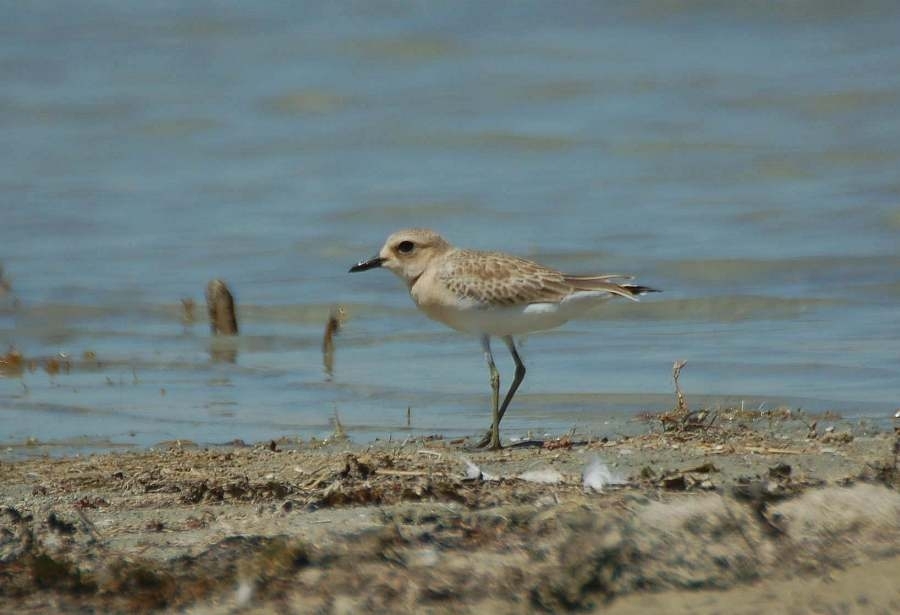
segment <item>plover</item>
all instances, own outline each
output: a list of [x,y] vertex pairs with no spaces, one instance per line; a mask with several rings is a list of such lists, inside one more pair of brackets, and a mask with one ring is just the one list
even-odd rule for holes
[[[391,234],[377,255],[350,268],[351,273],[382,267],[388,269],[405,281],[413,301],[426,315],[459,331],[479,336],[489,370],[492,393],[492,423],[490,431],[478,445],[500,448],[499,425],[527,370],[517,352],[514,336],[554,328],[581,314],[597,303],[616,296],[636,301],[637,297],[655,289],[630,283],[631,276],[613,274],[578,276],[566,274],[531,261],[503,253],[462,249],[453,246],[438,234],[428,229],[406,229]],[[492,336],[500,337],[508,348],[515,363],[514,377],[501,405],[499,401],[500,376],[493,359],[490,342]]]

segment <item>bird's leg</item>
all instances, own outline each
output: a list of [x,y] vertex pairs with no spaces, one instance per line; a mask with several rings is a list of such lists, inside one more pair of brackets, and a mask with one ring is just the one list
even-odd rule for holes
[[499,429],[499,425],[501,414],[499,408],[499,396],[500,376],[493,359],[490,344],[490,336],[484,335],[481,339],[484,355],[490,371],[490,382],[492,390],[492,426],[490,432],[479,442],[478,446],[483,447],[489,444],[492,449],[500,449]]
[[[514,340],[511,336],[504,336],[503,339],[509,349],[516,366],[513,381],[498,411],[491,428],[479,442],[477,447],[485,447],[490,443],[492,448],[499,448],[499,424],[503,417],[512,399],[521,383],[524,379],[526,372],[526,368],[517,351]],[[493,360],[490,352],[489,339],[486,354],[489,365],[493,367]],[[498,398],[499,384],[499,375],[497,381],[497,387],[493,392]],[[494,433],[497,432],[497,446],[494,445]],[[492,375],[492,387],[494,386],[494,380]],[[496,368],[492,367],[492,374]],[[485,343],[482,339],[483,348]]]
[[511,401],[519,386],[524,379],[526,373],[526,369],[518,354],[514,340],[511,336],[506,336],[502,338],[506,344],[510,352],[515,363],[515,371],[514,378],[501,406],[499,410],[499,415],[498,424],[503,417]]

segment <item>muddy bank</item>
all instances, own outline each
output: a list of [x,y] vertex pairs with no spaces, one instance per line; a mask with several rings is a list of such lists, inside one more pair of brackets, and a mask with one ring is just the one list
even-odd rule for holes
[[898,491],[894,433],[861,433],[849,426],[830,433],[813,433],[790,422],[735,420],[722,426],[664,431],[648,426],[648,434],[614,441],[580,442],[574,437],[496,452],[468,451],[465,442],[423,441],[357,446],[347,443],[272,443],[199,450],[183,444],[148,452],[18,461],[0,466],[0,608],[6,612],[167,610],[326,613],[373,612],[512,612],[612,609],[621,613],[661,609],[706,612],[743,607],[757,591],[769,611],[840,608],[841,612],[897,612],[900,608],[898,584],[873,582],[900,574],[900,495]]

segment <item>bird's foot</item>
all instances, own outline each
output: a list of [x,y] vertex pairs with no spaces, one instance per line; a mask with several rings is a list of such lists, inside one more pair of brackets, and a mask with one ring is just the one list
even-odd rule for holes
[[477,448],[489,448],[493,450],[498,450],[502,448],[500,443],[499,436],[494,442],[493,434],[493,430],[489,429],[481,439],[477,443],[475,446]]

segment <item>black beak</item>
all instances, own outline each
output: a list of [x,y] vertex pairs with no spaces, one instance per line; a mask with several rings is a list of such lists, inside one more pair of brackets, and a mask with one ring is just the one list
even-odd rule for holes
[[350,273],[364,271],[375,268],[381,267],[385,260],[385,259],[379,256],[376,256],[366,261],[362,261],[351,267],[349,270]]

